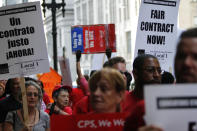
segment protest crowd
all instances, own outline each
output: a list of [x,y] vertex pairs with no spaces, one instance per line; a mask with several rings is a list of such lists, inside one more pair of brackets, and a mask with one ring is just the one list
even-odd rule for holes
[[[162,126],[155,124],[148,124],[145,119],[146,112],[144,91],[147,85],[151,86],[168,84],[169,86],[183,84],[195,84],[197,81],[197,28],[191,28],[182,32],[177,43],[176,51],[174,61],[175,78],[169,70],[163,70],[158,58],[152,54],[148,54],[145,52],[137,55],[134,59],[132,66],[132,72],[129,72],[126,68],[126,60],[121,56],[112,57],[112,49],[106,48],[105,53],[107,60],[103,65],[102,69],[98,70],[92,70],[90,76],[86,76],[82,73],[81,66],[81,57],[84,53],[78,49],[75,53],[76,57],[77,87],[75,88],[71,85],[63,83],[63,80],[58,84],[53,87],[51,94],[47,94],[45,90],[44,82],[38,78],[24,77],[25,96],[22,90],[22,78],[19,77],[0,80],[0,131],[36,131],[65,130],[61,125],[72,129],[70,123],[64,122],[64,120],[69,120],[80,128],[85,128],[89,126],[88,131],[91,128],[97,128],[91,116],[102,116],[103,118],[107,117],[111,114],[115,117],[121,116],[124,121],[122,127],[116,130],[122,129],[124,131],[164,131]],[[159,23],[154,24],[146,22],[141,24],[141,29],[146,31],[155,29],[161,32],[173,32],[174,26],[173,24],[162,25]],[[0,38],[5,37],[10,37],[20,35],[20,29],[13,29],[19,31],[8,31],[12,34],[0,31]],[[34,33],[34,28],[25,27],[29,30],[21,32],[28,34]],[[110,127],[111,122],[105,126],[108,126],[107,130],[112,131],[115,129]],[[134,82],[134,88],[131,88],[132,79]],[[28,108],[23,108],[25,104]],[[24,103],[24,98],[27,103]],[[24,114],[27,110],[27,115]],[[48,96],[51,95],[52,99]],[[64,74],[65,77],[68,74]]]

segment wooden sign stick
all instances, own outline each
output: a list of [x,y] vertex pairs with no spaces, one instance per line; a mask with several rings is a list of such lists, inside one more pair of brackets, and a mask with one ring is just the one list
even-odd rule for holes
[[23,113],[24,117],[24,122],[26,126],[27,126],[29,118],[28,112],[27,97],[26,92],[25,81],[24,77],[21,77],[20,80],[20,84],[22,96],[23,108],[24,115]]

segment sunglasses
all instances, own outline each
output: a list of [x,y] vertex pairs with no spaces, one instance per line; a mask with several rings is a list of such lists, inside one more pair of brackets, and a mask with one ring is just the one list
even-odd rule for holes
[[30,96],[34,95],[34,97],[38,97],[38,93],[36,93],[28,92],[27,95],[28,97],[32,97]]

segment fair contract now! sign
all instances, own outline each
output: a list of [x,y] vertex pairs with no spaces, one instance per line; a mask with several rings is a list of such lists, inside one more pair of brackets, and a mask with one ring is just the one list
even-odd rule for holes
[[33,2],[29,3],[7,6],[0,8],[0,48],[0,79],[4,79],[18,77],[40,73],[47,72],[49,71],[49,64],[46,46],[46,42],[44,32],[42,17],[41,13],[40,2]]
[[180,0],[169,0],[171,1],[165,0],[142,0],[139,15],[138,23],[136,40],[135,49],[135,57],[140,54],[151,54],[157,57],[160,63],[161,67],[167,71],[173,72],[173,62],[174,58],[177,39],[177,20],[179,5]]

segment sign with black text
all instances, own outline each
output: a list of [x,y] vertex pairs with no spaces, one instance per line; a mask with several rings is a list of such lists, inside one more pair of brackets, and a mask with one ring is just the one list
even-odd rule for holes
[[179,0],[172,0],[168,1],[164,0],[142,0],[140,10],[138,22],[137,32],[135,48],[135,57],[140,54],[151,54],[157,57],[163,69],[164,69],[171,72],[172,70],[176,44],[177,36],[177,18],[178,14]]
[[165,131],[196,131],[197,123],[197,116],[196,118],[197,110],[197,89],[196,84],[178,84],[174,85],[160,85],[152,86],[154,85],[146,86],[145,89],[145,109],[146,107],[145,114],[145,119],[147,124],[150,124],[155,125],[160,127]]
[[31,2],[33,3],[28,3],[9,6],[4,7],[0,8],[0,48],[0,79],[19,77],[27,75],[37,74],[38,73],[49,72],[49,64],[46,46],[46,42],[45,38],[42,18],[40,6],[40,2]]

